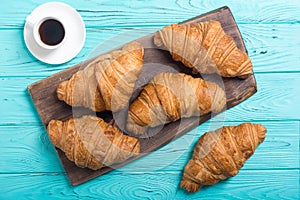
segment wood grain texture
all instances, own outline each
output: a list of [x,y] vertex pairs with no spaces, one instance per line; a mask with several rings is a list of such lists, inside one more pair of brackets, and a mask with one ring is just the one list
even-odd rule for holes
[[300,107],[299,102],[300,88],[296,86],[299,84],[299,73],[274,73],[270,75],[263,75],[257,76],[258,86],[258,93],[252,97],[250,101],[245,102],[234,108],[229,110],[226,113],[227,116],[232,116],[231,120],[239,120],[243,121],[252,120],[266,120],[289,119],[287,120],[299,119]]
[[[154,32],[158,28],[119,28],[105,29],[89,28],[87,31],[87,38],[84,47],[78,56],[66,64],[54,66],[44,64],[32,56],[28,52],[21,36],[23,30],[16,29],[2,30],[0,37],[0,55],[4,55],[2,63],[0,67],[0,76],[11,77],[21,76],[22,77],[39,77],[44,78],[65,69],[91,57],[97,53],[100,54],[129,41]],[[250,57],[253,63],[253,68],[255,73],[278,72],[299,72],[300,60],[300,48],[293,48],[292,52],[285,49],[300,43],[298,35],[300,31],[300,24],[240,24],[239,27]]]
[[59,173],[53,173],[45,174],[41,173],[33,174],[0,174],[0,185],[7,185],[0,188],[0,198],[5,199],[38,199],[41,197],[48,199],[157,199],[161,200],[178,199],[275,199],[288,199],[293,200],[299,198],[299,170],[241,170],[238,175],[225,181],[221,182],[216,185],[202,188],[200,192],[191,194],[179,189],[178,184],[181,178],[181,172],[169,172],[125,173],[112,172],[77,187],[72,187],[66,183],[65,176]]
[[[34,76],[41,77],[45,77],[51,75],[78,63],[92,57],[89,55],[93,52],[102,53],[110,50],[115,47],[120,46],[117,42],[122,42],[121,44],[126,43],[126,40],[129,41],[148,34],[154,31],[153,29],[149,30],[149,29],[137,31],[130,31],[130,32],[125,29],[88,29],[85,43],[84,47],[78,55],[74,59],[69,62],[65,64],[59,65],[51,65],[43,63],[31,55],[27,49],[22,36],[24,30],[14,29],[7,30],[1,30],[0,40],[1,44],[3,44],[0,48],[0,53],[5,56],[2,57],[3,63],[0,67],[1,69],[0,76],[21,76],[30,77]],[[120,38],[118,41],[110,42],[110,46],[105,41],[120,34],[123,34],[127,32],[128,38],[122,37],[123,42]],[[101,49],[96,47],[101,45]]]
[[[300,97],[300,88],[295,86],[300,85],[300,73],[264,73],[255,75],[258,85],[258,92],[250,99],[229,110],[227,110],[220,120],[233,121],[279,120],[300,120],[299,112],[300,113],[299,101]],[[23,78],[18,77],[14,78],[0,78],[0,85],[5,87],[0,87],[0,100],[1,104],[0,108],[1,118],[0,125],[12,124],[11,125],[41,124],[39,117],[36,112],[28,93],[25,88],[29,85],[41,79],[39,78]]]
[[[0,173],[42,173],[65,172],[62,168],[53,146],[49,139],[45,129],[41,126],[0,126],[0,152],[6,152],[1,156],[0,163]],[[254,123],[261,123],[268,129],[267,136],[264,142],[257,150],[254,156],[245,163],[244,169],[251,170],[293,169],[299,168],[299,121],[257,121]],[[130,163],[118,170],[122,172],[144,172],[144,173],[156,171],[182,171],[182,170],[192,154],[193,148],[200,136],[207,131],[216,129],[224,125],[237,125],[241,122],[228,122],[222,123],[211,120],[198,127],[189,132],[159,149],[134,162]],[[8,168],[7,166],[10,162],[15,163]]]
[[[217,114],[208,113],[200,117],[194,117],[182,119],[168,124],[158,130],[154,128],[149,130],[145,136],[139,138],[141,149],[139,154],[119,164],[116,164],[102,168],[96,171],[80,168],[70,161],[60,149],[56,149],[72,185],[77,185],[117,168],[159,148],[175,138],[179,137]],[[87,66],[90,60],[79,64],[33,84],[28,86],[29,93],[45,127],[47,126],[50,120],[54,119],[63,121],[72,117],[78,117],[89,114],[96,115],[96,113],[88,112],[83,109],[74,109],[57,99],[56,91],[58,84],[70,78],[73,74]],[[141,43],[145,50],[143,69],[137,81],[131,99],[135,99],[146,84],[157,74],[161,72],[180,72],[192,75],[192,71],[183,66],[182,64],[174,61],[168,52],[157,49],[153,43],[153,34],[135,40]],[[218,75],[215,77],[209,76],[203,79],[216,82],[225,89],[226,97],[226,108],[228,109],[238,104],[253,95],[256,91],[256,86],[255,77],[252,75],[246,79],[228,78],[221,79]],[[218,20],[221,24],[225,32],[233,38],[238,48],[243,52],[247,52],[237,26],[230,10],[227,6],[221,8],[191,19],[182,23],[197,23],[210,20]],[[126,124],[126,119],[127,111],[125,109],[113,115],[99,114],[98,116],[109,122],[113,119],[121,130],[125,130]]]
[[[115,199],[120,199],[299,199],[299,131],[297,127],[299,120],[299,88],[300,44],[299,37],[300,1],[292,0],[261,1],[257,0],[242,1],[234,0],[140,0],[136,1],[126,0],[119,1],[103,0],[62,0],[77,9],[82,16],[87,27],[87,39],[83,49],[77,57],[64,65],[51,66],[38,61],[28,52],[23,41],[23,28],[25,17],[37,6],[47,0],[12,1],[1,0],[2,6],[0,14],[0,148],[1,155],[0,164],[0,199]],[[194,194],[188,194],[178,188],[178,184],[181,175],[180,171],[187,160],[192,147],[186,148],[186,143],[194,143],[197,137],[210,127],[216,127],[206,123],[164,147],[128,165],[120,171],[113,172],[76,187],[71,187],[56,156],[38,116],[36,115],[29,96],[25,90],[26,86],[41,79],[65,69],[88,58],[90,52],[99,44],[112,37],[129,32],[132,39],[140,37],[134,34],[144,31],[144,36],[167,24],[178,22],[228,4],[232,11],[240,29],[251,59],[254,64],[259,91],[250,99],[225,113],[226,124],[235,124],[251,120],[267,125],[268,131],[266,141],[246,164],[238,176]],[[158,159],[169,166],[163,167],[157,165]],[[111,49],[99,48],[99,52]],[[134,173],[137,167],[142,168]],[[214,120],[219,125],[218,118]]]
[[[33,172],[37,173],[44,172],[63,172],[63,168],[62,168],[58,159],[55,153],[55,149],[50,141],[48,136],[43,126],[0,126],[0,152],[6,152],[2,156],[0,160],[0,173],[18,173]],[[14,163],[12,166],[10,163]],[[8,168],[8,165],[12,167]]]
[[290,51],[286,50],[293,46],[300,44],[299,34],[300,30],[300,24],[274,24],[270,25],[260,24],[251,25],[247,24],[240,24],[239,27],[243,35],[244,40],[250,57],[253,63],[254,71],[258,73],[267,73],[290,72],[299,72],[300,60],[300,48],[294,48]]
[[1,117],[1,121],[0,123],[5,125],[10,124],[31,124],[32,122],[36,124],[41,124],[39,117],[34,108],[31,102],[31,100],[27,90],[26,89],[26,83],[32,83],[39,79],[31,78],[21,78],[17,79],[17,78],[12,79],[8,78],[0,78],[1,85],[0,94],[0,99],[1,105],[0,109]]
[[[63,0],[60,2],[66,2],[79,11],[85,22],[88,27],[94,26],[103,27],[121,27],[162,26],[184,20],[223,6],[229,6],[236,17],[238,22],[259,23],[268,22],[299,22],[300,14],[300,5],[299,1],[291,0],[284,1],[279,0],[269,1],[253,1],[223,0],[218,1],[210,0],[202,0],[204,1],[192,0],[188,1],[184,0],[167,0],[163,1],[157,0],[153,0],[149,1],[145,0],[133,1],[114,1],[104,0],[100,1],[94,0],[85,1],[84,3],[80,0]],[[33,1],[35,0],[21,1],[16,4],[9,3],[9,0],[3,0],[10,6],[6,6],[0,14],[0,27],[22,27],[26,17],[33,9],[48,0]]]

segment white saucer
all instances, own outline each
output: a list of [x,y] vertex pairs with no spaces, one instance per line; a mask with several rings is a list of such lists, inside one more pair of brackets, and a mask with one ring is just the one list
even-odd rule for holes
[[66,38],[63,44],[56,49],[52,50],[48,50],[41,47],[36,42],[33,37],[33,32],[32,28],[26,20],[24,28],[24,39],[27,47],[31,54],[41,61],[50,64],[59,64],[67,62],[73,58],[79,53],[83,46],[85,41],[86,33],[84,22],[78,12],[73,8],[66,4],[58,2],[50,2],[41,5],[34,9],[30,15],[30,18],[38,20],[44,17],[51,16],[55,17],[64,24],[65,31],[66,35],[65,36]]

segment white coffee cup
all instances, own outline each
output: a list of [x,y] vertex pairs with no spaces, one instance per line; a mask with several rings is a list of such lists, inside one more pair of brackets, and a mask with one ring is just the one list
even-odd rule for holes
[[[33,37],[34,41],[41,47],[45,49],[52,50],[56,49],[62,45],[65,42],[67,33],[64,25],[62,21],[55,17],[51,16],[47,16],[42,18],[38,20],[34,20],[29,14],[26,19],[27,22],[32,29]],[[49,24],[51,21],[53,25],[54,21],[57,25],[57,28],[63,30],[64,34],[62,40],[60,35],[59,40],[59,42],[55,43],[56,44],[48,43],[45,38],[43,42],[43,38],[41,34],[41,26],[50,26],[44,24]],[[53,30],[53,26],[52,29],[48,28],[48,33],[45,35],[48,35],[48,38],[55,37],[55,35],[54,35],[57,30]]]

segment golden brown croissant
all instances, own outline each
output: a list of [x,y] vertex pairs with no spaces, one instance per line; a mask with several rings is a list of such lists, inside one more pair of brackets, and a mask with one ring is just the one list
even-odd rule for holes
[[194,149],[194,152],[192,158],[185,167],[183,177],[180,186],[190,192],[196,192],[204,185],[211,185],[230,177],[237,175],[239,170],[244,164],[247,159],[253,154],[258,145],[264,141],[266,130],[264,126],[257,124],[244,123],[237,126],[225,126],[215,131],[205,133],[199,140]]
[[124,46],[122,50],[118,50],[98,57],[83,70],[79,71],[72,76],[70,80],[62,82],[57,89],[57,95],[59,100],[65,101],[68,105],[75,106],[82,106],[97,112],[105,110],[111,110],[114,112],[121,110],[126,106],[131,95],[136,80],[140,73],[142,68],[144,51],[142,46],[137,42],[132,42]]
[[57,120],[51,120],[47,128],[48,133],[53,144],[58,148],[65,152],[68,159],[74,162],[78,167],[87,167],[94,170],[100,169],[104,166],[109,166],[115,163],[120,163],[140,152],[140,143],[136,138],[125,135],[120,132],[117,127],[107,124],[100,118],[93,116],[83,116],[83,117],[74,119],[74,117],[64,122]]
[[163,124],[178,120],[180,118],[185,118],[193,116],[199,116],[211,111],[216,112],[220,112],[224,107],[226,103],[226,99],[225,92],[216,84],[212,82],[207,82],[199,78],[194,78],[188,75],[180,73],[175,74],[171,73],[160,73],[154,77],[149,84],[145,86],[137,99],[130,105],[128,115],[127,126],[127,130],[135,134],[142,134],[146,131],[148,127],[154,127]]
[[236,77],[245,78],[252,74],[252,64],[247,54],[238,49],[232,37],[226,34],[222,28],[221,24],[217,21],[209,21],[196,24],[194,23],[183,25],[173,24],[165,27],[156,33],[154,39],[154,43],[159,47],[165,48],[171,53],[172,57],[175,61],[181,61],[186,66],[193,69],[193,71],[205,74],[217,73],[224,77]]

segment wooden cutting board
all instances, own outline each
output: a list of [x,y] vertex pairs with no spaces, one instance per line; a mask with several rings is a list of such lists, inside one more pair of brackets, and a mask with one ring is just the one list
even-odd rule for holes
[[[57,149],[58,155],[72,185],[78,185],[112,170],[132,161],[150,152],[155,150],[189,131],[211,118],[210,113],[199,117],[193,117],[173,122],[164,126],[162,130],[158,133],[145,138],[139,138],[141,145],[141,153],[139,156],[132,158],[121,164],[115,165],[111,167],[106,167],[96,171],[79,168],[72,162],[67,159],[63,152]],[[76,72],[84,67],[92,60],[88,60],[40,81],[28,86],[29,92],[44,125],[46,127],[51,119],[65,120],[73,116],[74,112],[79,115],[89,114],[91,111],[81,108],[74,110],[63,102],[59,101],[56,96],[56,89],[59,83],[70,78]],[[137,39],[145,48],[144,65],[143,70],[136,84],[132,99],[138,95],[142,88],[153,76],[162,71],[174,71],[174,70],[192,75],[191,71],[178,62],[173,61],[169,53],[165,51],[155,48],[153,41],[153,34]],[[227,99],[227,109],[231,108],[253,95],[257,90],[254,74],[245,80],[236,78],[223,78]],[[247,52],[237,25],[229,8],[223,7],[218,9],[186,21],[181,23],[200,22],[210,20],[215,20],[220,21],[225,32],[233,37],[239,49],[245,52]],[[101,117],[108,121],[112,120],[112,113],[108,112],[97,113],[97,116]],[[120,112],[114,116],[121,116],[120,119],[125,119],[125,112]],[[117,124],[122,130],[123,122],[118,122]],[[165,66],[158,68],[158,64]]]

